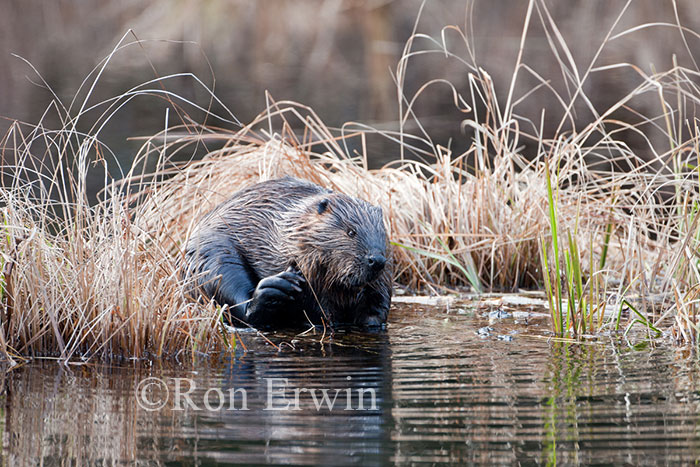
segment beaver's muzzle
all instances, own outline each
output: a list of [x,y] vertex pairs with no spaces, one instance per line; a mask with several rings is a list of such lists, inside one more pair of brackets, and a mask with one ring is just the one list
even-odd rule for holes
[[380,253],[370,253],[366,258],[366,262],[368,267],[375,277],[376,275],[383,270],[386,264],[386,258]]

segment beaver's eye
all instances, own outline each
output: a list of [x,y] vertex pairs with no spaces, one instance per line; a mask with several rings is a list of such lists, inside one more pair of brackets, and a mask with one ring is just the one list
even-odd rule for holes
[[352,228],[351,227],[347,229],[347,235],[352,238],[353,237],[356,235],[356,231]]

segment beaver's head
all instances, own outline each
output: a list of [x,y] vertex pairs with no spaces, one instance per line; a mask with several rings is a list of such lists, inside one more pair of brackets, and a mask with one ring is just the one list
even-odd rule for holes
[[304,206],[295,223],[289,223],[287,229],[291,250],[290,255],[307,279],[329,286],[339,286],[349,288],[361,287],[377,279],[390,260],[381,208],[372,205],[367,202],[340,193],[332,193],[311,198]]

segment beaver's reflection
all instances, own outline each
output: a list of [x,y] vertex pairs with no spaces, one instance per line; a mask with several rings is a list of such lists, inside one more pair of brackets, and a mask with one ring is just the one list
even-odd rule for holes
[[[332,464],[337,463],[339,456],[363,459],[363,465],[388,461],[391,420],[391,371],[389,342],[386,333],[337,336],[330,343],[322,345],[311,339],[295,344],[296,350],[285,350],[279,353],[264,349],[237,355],[226,368],[222,392],[228,394],[231,389],[237,390],[234,401],[235,410],[218,413],[202,413],[200,423],[217,425],[209,440],[228,452],[216,456],[221,459],[252,461],[256,460]],[[206,441],[200,434],[200,449],[208,450]],[[247,410],[240,410],[247,396]]]

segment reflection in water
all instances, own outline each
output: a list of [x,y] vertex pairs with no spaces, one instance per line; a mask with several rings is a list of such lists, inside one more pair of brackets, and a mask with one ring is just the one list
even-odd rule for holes
[[[6,396],[2,427],[4,456],[8,464],[103,463],[142,461],[157,464],[174,461],[267,462],[374,465],[408,461],[508,463],[628,463],[689,462],[699,455],[697,366],[668,348],[637,352],[613,343],[571,345],[525,336],[539,334],[541,326],[518,327],[507,322],[493,324],[493,337],[481,338],[474,331],[485,324],[481,317],[448,313],[441,309],[395,310],[387,333],[336,335],[330,344],[320,345],[315,336],[294,337],[294,350],[287,347],[280,353],[251,334],[244,337],[250,350],[218,360],[177,367],[76,367],[68,370],[54,363],[28,365],[10,372],[3,380]],[[167,387],[152,386],[141,394],[156,402],[169,395],[162,410],[148,411],[138,405],[134,388],[147,377],[159,377]],[[293,402],[296,388],[299,410],[270,410],[268,386],[274,380],[277,390],[286,379],[285,400],[277,399],[274,407]],[[519,330],[512,342],[497,340],[495,335]],[[358,390],[363,390],[366,410],[344,410],[359,407]],[[205,401],[215,408],[224,394],[222,410],[206,410]],[[185,397],[175,400],[178,385],[195,407]],[[370,407],[370,393],[376,395],[376,407]],[[326,406],[337,392],[333,411]],[[228,399],[230,389],[236,390],[233,402]],[[321,389],[330,396],[324,405]],[[270,337],[278,343],[283,336]]]

